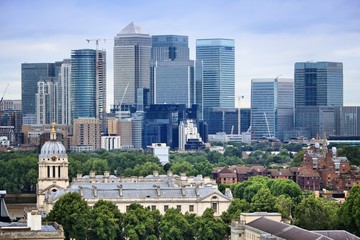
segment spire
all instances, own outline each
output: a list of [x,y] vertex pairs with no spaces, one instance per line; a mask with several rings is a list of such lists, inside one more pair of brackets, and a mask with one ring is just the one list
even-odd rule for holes
[[55,126],[55,122],[52,122],[51,127],[52,127],[51,130],[50,136],[50,140],[56,140],[56,133]]
[[137,25],[134,24],[134,22],[132,22],[129,24],[123,29],[122,30],[119,34],[144,34],[144,33],[141,27]]

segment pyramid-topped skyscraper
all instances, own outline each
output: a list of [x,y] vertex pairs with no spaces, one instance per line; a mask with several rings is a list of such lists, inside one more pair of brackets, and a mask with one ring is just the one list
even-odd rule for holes
[[149,66],[151,54],[151,36],[145,33],[140,26],[138,26],[131,22],[119,33],[115,36],[114,47],[114,105],[131,105],[136,104],[137,94],[137,90],[140,88],[150,88],[150,66]]

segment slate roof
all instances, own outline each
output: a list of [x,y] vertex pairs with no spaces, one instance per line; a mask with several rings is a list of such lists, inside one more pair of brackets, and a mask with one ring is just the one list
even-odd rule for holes
[[260,230],[264,232],[269,233],[273,235],[284,239],[293,240],[324,240],[328,239],[330,240],[331,238],[322,235],[318,233],[309,231],[295,226],[275,221],[270,219],[264,218],[262,217],[248,223],[246,225]]
[[328,237],[335,240],[360,240],[360,237],[358,237],[346,231],[342,230],[325,230],[321,231],[312,231]]

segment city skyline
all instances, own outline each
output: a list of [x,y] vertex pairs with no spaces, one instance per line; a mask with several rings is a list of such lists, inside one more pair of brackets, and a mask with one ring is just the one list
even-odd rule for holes
[[1,97],[8,83],[10,85],[4,99],[21,99],[21,63],[42,63],[59,61],[70,57],[72,49],[95,49],[95,42],[86,43],[85,39],[108,39],[105,43],[100,40],[100,49],[105,48],[108,54],[107,73],[107,105],[113,104],[113,44],[114,36],[125,26],[133,21],[151,35],[173,34],[189,36],[190,59],[195,60],[195,39],[208,38],[226,38],[235,39],[235,66],[236,96],[244,94],[243,107],[250,105],[250,87],[252,78],[286,77],[294,78],[294,62],[311,61],[331,61],[342,62],[344,66],[344,105],[360,105],[357,93],[359,87],[360,71],[358,65],[360,61],[360,2],[353,0],[344,2],[339,0],[324,1],[290,1],[286,2],[278,0],[266,1],[238,1],[220,2],[198,1],[194,2],[138,1],[124,2],[110,1],[104,2],[96,1],[64,1],[61,5],[46,1],[27,2],[6,0],[0,2],[1,20],[0,42],[3,47],[0,57],[0,91]]

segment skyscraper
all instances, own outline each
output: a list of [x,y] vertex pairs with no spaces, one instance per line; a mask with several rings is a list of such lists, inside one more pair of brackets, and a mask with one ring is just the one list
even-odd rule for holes
[[22,73],[21,80],[22,90],[22,94],[21,98],[22,102],[22,110],[24,114],[31,114],[35,116],[36,112],[35,97],[36,92],[37,94],[37,82],[46,77],[55,77],[55,68],[54,63],[22,63],[21,67]]
[[294,110],[294,84],[293,79],[288,79],[278,78],[272,79],[252,79],[251,86],[251,115],[252,139],[256,140],[265,137],[274,137],[283,140],[284,132],[292,130],[294,118],[293,114]]
[[70,125],[71,123],[71,60],[69,59],[65,59],[62,63],[60,68],[59,79],[60,84],[59,85],[59,92],[60,90],[59,97],[59,124],[65,124]]
[[114,49],[114,101],[115,105],[121,104],[124,105],[131,105],[136,104],[137,94],[137,88],[150,88],[150,66],[151,44],[151,38],[149,34],[145,34],[140,27],[131,22],[130,24],[125,27],[122,31],[115,36]]
[[203,100],[204,118],[207,119],[208,112],[211,107],[234,107],[235,101],[235,47],[234,40],[230,39],[198,39],[196,42],[196,60],[203,60]]
[[[106,75],[105,71],[106,67],[106,52],[102,50],[98,50],[98,57],[96,57],[96,50],[88,49],[81,49],[79,50],[73,50],[71,57],[71,80],[72,118],[95,118],[100,119],[102,126],[106,125],[106,120],[104,117],[104,113],[106,106]],[[98,64],[96,64],[96,60],[98,60]]]
[[295,77],[294,81],[295,87],[295,126],[309,131],[308,138],[319,137],[326,137],[335,134],[335,116],[334,107],[343,106],[343,64],[339,62],[299,62],[295,64]]
[[154,61],[185,61],[189,60],[188,36],[176,35],[152,35],[152,44],[151,59]]

